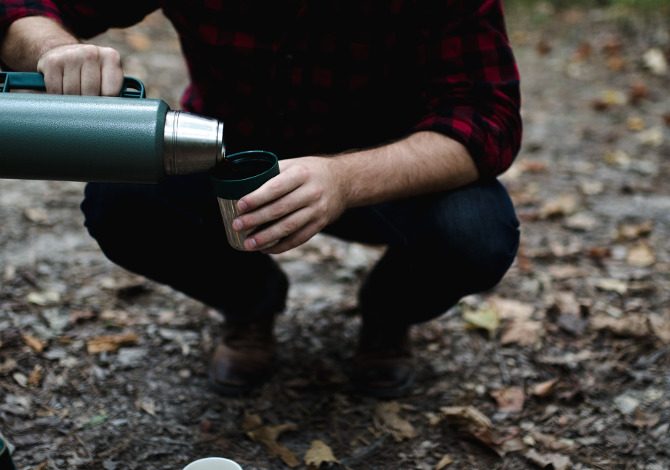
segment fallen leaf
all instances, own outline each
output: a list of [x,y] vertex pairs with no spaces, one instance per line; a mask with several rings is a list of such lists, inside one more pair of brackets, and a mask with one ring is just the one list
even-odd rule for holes
[[631,116],[626,119],[626,127],[630,130],[636,132],[642,131],[646,127],[644,119],[638,116]]
[[144,398],[137,401],[136,404],[137,409],[144,411],[152,416],[156,416],[156,408],[155,401],[150,398]]
[[518,386],[514,386],[491,391],[490,395],[497,401],[498,411],[509,413],[518,413],[522,411],[525,399],[525,394],[523,388]]
[[649,323],[645,314],[630,313],[620,318],[615,318],[605,314],[601,314],[593,316],[590,321],[591,327],[595,330],[607,330],[619,336],[630,337],[644,337],[650,334],[650,330]]
[[636,134],[636,138],[641,144],[656,148],[661,146],[664,140],[664,136],[663,132],[661,128],[656,126],[640,132]]
[[666,75],[668,72],[668,64],[664,54],[662,50],[658,48],[651,48],[644,53],[642,57],[644,65],[655,75]]
[[628,289],[628,284],[625,282],[617,279],[609,278],[604,278],[595,281],[595,287],[601,290],[608,291],[612,291],[622,295],[626,293]]
[[640,102],[640,101],[649,97],[649,90],[647,86],[643,81],[638,80],[630,84],[628,91],[629,99],[631,103],[636,104]]
[[451,406],[449,407],[441,407],[440,410],[446,420],[463,432],[498,452],[497,447],[499,443],[495,438],[493,432],[493,425],[489,418],[473,406]]
[[52,305],[60,301],[60,293],[53,291],[45,291],[43,292],[32,292],[27,295],[26,300],[31,303],[36,305],[43,306]]
[[87,352],[90,354],[95,354],[103,352],[115,352],[123,345],[129,345],[138,343],[139,338],[137,334],[132,332],[114,335],[105,335],[93,338],[87,341]]
[[401,408],[399,402],[392,401],[379,403],[375,409],[374,422],[376,428],[382,431],[387,432],[392,435],[397,442],[410,439],[416,437],[417,433],[414,427],[410,422],[399,415]]
[[628,223],[620,224],[617,228],[616,241],[625,241],[634,240],[649,235],[653,229],[653,221],[648,220],[638,223]]
[[654,264],[656,261],[655,255],[653,250],[647,243],[640,241],[628,250],[626,261],[630,265],[634,267],[648,267]]
[[531,387],[531,395],[542,397],[548,396],[553,390],[558,381],[558,378],[554,378],[536,384]]
[[602,91],[599,97],[595,99],[591,102],[591,106],[598,111],[603,111],[611,107],[625,105],[627,102],[627,96],[622,92],[618,90],[607,89]]
[[500,337],[500,341],[501,345],[516,344],[520,346],[532,346],[540,342],[541,337],[543,336],[544,330],[542,322],[535,320],[512,320],[505,328]]
[[613,150],[607,150],[603,156],[603,160],[609,165],[623,169],[627,169],[631,166],[632,162],[630,155],[626,152],[620,149]]
[[30,221],[39,224],[48,224],[48,214],[46,210],[42,208],[26,208],[23,213],[26,218]]
[[324,442],[320,440],[313,440],[309,448],[304,457],[305,463],[311,468],[319,468],[324,463],[340,463],[335,457],[330,447]]
[[28,377],[28,385],[35,387],[39,386],[42,380],[43,372],[43,368],[40,364],[36,364]]
[[288,466],[292,468],[300,465],[300,461],[292,451],[286,447],[280,444],[277,440],[282,433],[286,431],[293,431],[297,430],[297,426],[292,423],[284,423],[286,424],[262,426],[246,433],[251,439],[264,445],[271,454],[278,457]]
[[445,468],[454,462],[454,460],[447,454],[445,454],[438,462],[435,467],[434,470],[441,470]]
[[500,320],[496,310],[487,305],[483,305],[482,307],[476,310],[466,309],[463,314],[463,318],[469,328],[480,328],[486,330],[491,338],[493,337],[500,324]]
[[531,431],[531,435],[534,440],[539,443],[544,447],[550,450],[555,451],[572,451],[577,446],[574,440],[566,438],[561,438],[548,434],[541,433],[537,431]]
[[551,467],[555,470],[566,470],[572,467],[572,463],[569,457],[561,454],[551,453],[541,454],[534,449],[531,449],[524,454],[527,459],[543,468]]
[[543,332],[543,327],[541,322],[536,320],[530,319],[535,310],[534,306],[530,304],[512,299],[507,299],[499,297],[491,297],[488,301],[498,314],[503,321],[505,325],[501,334],[500,343],[505,345],[514,343],[523,346],[531,346],[539,342]]
[[262,426],[262,418],[257,414],[245,413],[242,425],[242,429],[246,432],[253,430]]
[[22,336],[24,343],[30,347],[34,351],[37,353],[41,353],[46,347],[46,342],[41,340],[38,338],[29,334],[23,334]]
[[598,219],[592,215],[588,214],[584,212],[579,212],[568,217],[564,220],[563,225],[567,228],[576,231],[586,232],[590,231],[594,229],[598,226]]
[[512,299],[502,298],[504,297],[493,296],[486,301],[497,311],[498,315],[501,319],[518,320],[525,320],[530,319],[536,308],[532,304]]
[[562,194],[545,202],[539,211],[539,218],[544,219],[555,218],[573,214],[577,210],[579,203],[578,198],[573,194]]
[[23,373],[19,372],[15,372],[12,376],[16,383],[22,387],[27,387],[28,383],[28,377],[26,377]]
[[0,364],[0,375],[7,375],[8,373],[13,371],[18,365],[16,361],[12,358],[7,358],[1,363]]

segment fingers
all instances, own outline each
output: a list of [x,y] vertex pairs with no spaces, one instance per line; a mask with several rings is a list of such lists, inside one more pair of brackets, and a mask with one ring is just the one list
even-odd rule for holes
[[120,57],[116,50],[109,48],[85,44],[73,44],[56,47],[46,52],[38,61],[37,68],[44,76],[46,88],[48,93],[118,96],[123,82],[123,72]]
[[306,227],[317,224],[313,220],[309,208],[304,208],[295,212],[259,231],[248,236],[244,243],[245,250],[258,251],[267,249],[271,247],[276,250],[276,244],[285,245],[287,240],[292,240],[297,234],[302,232]]
[[121,64],[121,59],[119,54],[115,49],[109,48],[102,48],[101,75],[101,95],[108,96],[117,96],[121,89],[123,82],[123,72]]

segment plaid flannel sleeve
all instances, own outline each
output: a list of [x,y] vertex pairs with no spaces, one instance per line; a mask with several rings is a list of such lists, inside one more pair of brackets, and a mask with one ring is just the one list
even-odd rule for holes
[[112,27],[126,27],[141,21],[147,14],[158,8],[160,2],[149,0],[137,0],[107,1],[103,0],[91,1],[14,0],[2,0],[0,4],[0,44],[3,40],[5,35],[11,23],[20,18],[30,16],[44,16],[58,21],[78,37],[89,38],[101,33]]
[[[511,165],[519,150],[522,136],[522,123],[520,115],[520,78],[514,56],[508,39],[500,0],[481,0],[464,2],[446,2],[465,6],[454,7],[462,11],[457,20],[445,21],[446,25],[426,29],[419,56],[424,58],[425,72],[424,98],[428,111],[414,130],[430,130],[440,132],[460,142],[468,149],[479,171],[481,179],[493,178],[502,173]],[[451,18],[455,17],[452,10]]]

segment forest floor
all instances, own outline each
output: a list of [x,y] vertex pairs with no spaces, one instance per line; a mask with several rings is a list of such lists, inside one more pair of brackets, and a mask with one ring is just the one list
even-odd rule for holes
[[[79,207],[84,183],[0,179],[0,431],[13,446],[18,469],[180,470],[188,462],[210,455],[235,459],[246,470],[310,468],[386,469],[670,469],[670,101],[670,16],[665,13],[639,14],[615,8],[551,8],[547,2],[508,11],[508,26],[522,75],[524,143],[515,165],[501,178],[513,196],[522,224],[521,252],[505,278],[493,291],[468,297],[438,319],[415,328],[412,339],[419,364],[417,385],[410,396],[395,400],[377,400],[352,394],[342,370],[355,345],[358,321],[354,314],[357,285],[380,253],[379,249],[318,236],[300,248],[276,257],[292,280],[288,308],[278,323],[281,366],[272,380],[255,394],[239,399],[221,398],[207,388],[206,366],[222,322],[220,314],[166,287],[125,271],[109,262],[83,228]],[[121,49],[127,74],[143,79],[150,97],[161,97],[175,109],[187,79],[173,30],[159,13],[130,29],[111,31],[95,40]]]

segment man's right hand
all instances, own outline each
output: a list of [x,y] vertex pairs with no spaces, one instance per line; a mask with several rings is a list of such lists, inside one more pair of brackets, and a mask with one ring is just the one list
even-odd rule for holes
[[55,47],[48,50],[39,57],[37,64],[37,70],[43,74],[48,93],[78,95],[94,95],[117,96],[122,86],[123,80],[123,71],[119,54],[115,49],[87,44],[69,44]]
[[29,16],[18,19],[11,24],[4,39],[0,45],[0,56],[5,63],[14,70],[32,71],[37,70],[44,75],[47,92],[58,94],[103,95],[117,96],[122,88],[123,74],[119,53],[115,49],[81,43],[57,22],[48,18],[37,16]]

